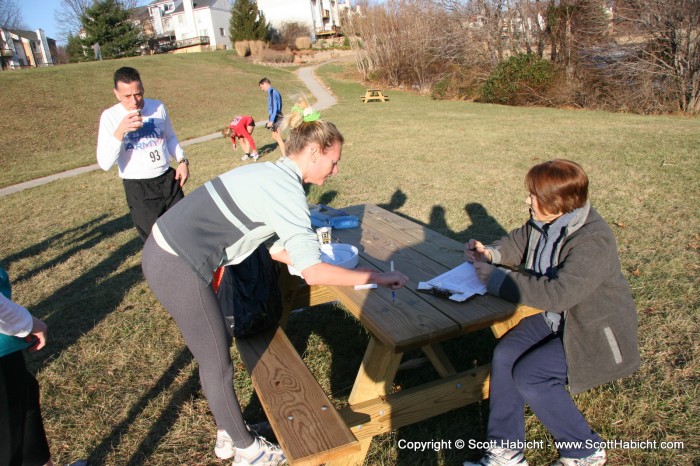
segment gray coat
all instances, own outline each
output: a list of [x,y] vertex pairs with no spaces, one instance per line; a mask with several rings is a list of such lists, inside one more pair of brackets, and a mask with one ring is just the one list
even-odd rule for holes
[[490,276],[488,291],[507,300],[540,309],[564,313],[563,343],[568,365],[568,379],[571,392],[578,393],[630,374],[639,367],[640,357],[637,340],[637,316],[629,285],[622,273],[613,232],[599,214],[587,203],[571,221],[565,230],[566,239],[558,244],[552,265],[557,268],[555,277],[536,276],[526,272],[532,269],[533,255],[541,234],[528,223],[488,246],[493,258],[491,263],[516,268],[522,265],[526,271],[510,272],[500,268]]

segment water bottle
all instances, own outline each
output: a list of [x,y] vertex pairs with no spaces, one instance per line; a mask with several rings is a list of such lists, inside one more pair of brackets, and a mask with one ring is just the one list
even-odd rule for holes
[[359,220],[356,216],[350,215],[342,211],[334,209],[324,205],[309,205],[312,226],[315,228],[325,227],[329,227],[337,229],[341,229],[354,228],[359,226]]

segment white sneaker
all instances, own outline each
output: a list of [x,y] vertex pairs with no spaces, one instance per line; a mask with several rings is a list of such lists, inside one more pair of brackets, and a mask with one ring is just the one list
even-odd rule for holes
[[462,466],[528,466],[528,463],[525,458],[522,451],[495,447],[487,450],[482,458],[476,463],[465,461]]
[[244,154],[240,159],[241,161],[245,161],[249,158],[249,154]]
[[257,160],[259,157],[259,155],[257,151],[251,154],[251,158],[252,157],[254,161],[258,161]]
[[217,435],[215,447],[214,451],[216,456],[221,459],[227,459],[232,458],[235,454],[236,450],[232,440],[225,430],[217,430]]
[[247,466],[251,465],[260,466],[276,466],[285,464],[287,461],[282,449],[277,445],[271,443],[261,436],[256,436],[255,439],[258,449],[249,454],[245,449],[236,449],[233,461],[233,466]]
[[561,457],[550,466],[601,466],[605,465],[607,460],[606,453],[604,449],[599,449],[591,455],[583,458],[575,458]]

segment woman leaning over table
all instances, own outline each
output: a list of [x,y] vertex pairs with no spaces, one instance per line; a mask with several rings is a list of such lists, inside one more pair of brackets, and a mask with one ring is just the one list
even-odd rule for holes
[[[521,449],[502,448],[525,442],[524,408],[526,403],[558,442],[573,442],[571,447],[559,449],[560,458],[553,465],[605,465],[606,455],[600,436],[591,429],[566,389],[566,383],[575,394],[630,374],[639,367],[636,311],[629,286],[622,273],[613,232],[588,201],[588,177],[579,165],[568,160],[554,160],[531,167],[525,178],[531,217],[527,223],[488,247],[471,238],[464,252],[468,260],[473,261],[479,277],[490,293],[510,301],[546,311],[524,319],[504,336],[495,348],[491,367],[490,404],[487,439],[495,444],[478,463],[465,462],[464,465],[528,465]],[[511,270],[499,266],[516,268]]]
[[295,266],[309,285],[318,284],[345,286],[373,283],[396,289],[406,284],[408,278],[400,272],[382,273],[341,268],[321,261],[319,243],[311,224],[303,183],[322,185],[331,176],[338,172],[344,138],[332,123],[320,120],[316,113],[290,131],[287,146],[288,157],[272,162],[247,165],[227,172],[208,182],[190,194],[158,219],[144,247],[142,262],[143,271],[156,297],[173,317],[198,364],[202,386],[218,428],[215,452],[220,458],[234,458],[234,465],[261,464],[281,464],[286,460],[279,447],[251,434],[246,427],[233,386],[233,367],[229,351],[230,343],[218,301],[210,285],[214,270],[221,265],[239,263],[274,234],[279,238],[270,250],[273,259]]

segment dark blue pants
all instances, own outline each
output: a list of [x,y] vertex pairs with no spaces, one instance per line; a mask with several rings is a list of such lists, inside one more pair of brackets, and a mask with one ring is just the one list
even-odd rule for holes
[[586,442],[602,442],[601,438],[592,430],[572,399],[566,388],[567,378],[567,365],[561,335],[553,333],[541,314],[522,319],[517,326],[509,331],[496,346],[491,367],[490,396],[490,410],[487,435],[487,440],[525,442],[525,430],[524,409],[526,403],[558,442],[580,442],[580,446],[571,445],[564,447],[560,445],[559,451],[562,456],[580,458],[593,454],[596,448],[586,448]]

